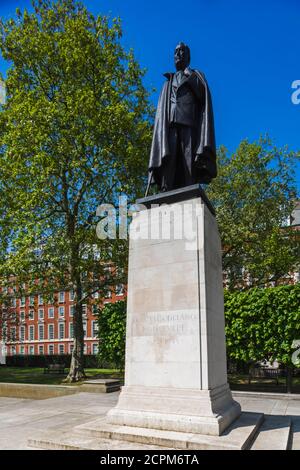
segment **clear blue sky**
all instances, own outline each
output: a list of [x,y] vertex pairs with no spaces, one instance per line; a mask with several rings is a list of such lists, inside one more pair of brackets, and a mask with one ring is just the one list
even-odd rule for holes
[[[293,105],[291,101],[291,85],[294,80],[300,80],[299,42],[300,20],[300,0],[132,0],[83,0],[92,13],[103,13],[121,17],[124,31],[123,43],[127,48],[132,47],[141,65],[148,69],[145,81],[146,86],[157,88],[157,92],[151,96],[156,105],[159,91],[164,80],[162,73],[173,70],[173,51],[176,44],[181,40],[190,45],[192,58],[191,66],[204,72],[208,80],[213,98],[217,144],[225,144],[232,152],[243,138],[253,140],[264,134],[268,133],[278,146],[288,145],[292,150],[300,150],[300,105]],[[30,6],[30,0],[0,0],[0,16],[6,18],[13,15],[17,6],[21,8]],[[0,64],[1,73],[5,71],[5,64],[1,59]]]

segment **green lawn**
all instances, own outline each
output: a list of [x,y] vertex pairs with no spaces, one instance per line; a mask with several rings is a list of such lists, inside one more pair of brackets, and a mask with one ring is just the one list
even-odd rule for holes
[[[44,374],[44,369],[35,367],[8,367],[2,366],[0,369],[0,382],[19,383],[44,384],[60,385],[64,383],[63,381],[67,374],[68,370],[66,368],[66,374],[63,375],[55,373],[48,374]],[[88,379],[105,378],[120,378],[120,374],[118,370],[112,369],[85,369],[86,374]]]

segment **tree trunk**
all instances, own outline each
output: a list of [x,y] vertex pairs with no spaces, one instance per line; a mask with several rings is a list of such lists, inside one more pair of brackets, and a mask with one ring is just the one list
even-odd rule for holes
[[286,389],[287,393],[292,393],[292,386],[293,372],[293,368],[290,366],[286,366]]
[[[69,373],[64,382],[77,382],[83,380],[86,376],[84,370],[84,334],[82,312],[82,288],[81,283],[80,274],[77,274],[76,277],[75,301],[74,306],[73,328],[74,334],[74,347],[72,353],[70,368]],[[75,266],[75,272],[77,273],[77,270]]]

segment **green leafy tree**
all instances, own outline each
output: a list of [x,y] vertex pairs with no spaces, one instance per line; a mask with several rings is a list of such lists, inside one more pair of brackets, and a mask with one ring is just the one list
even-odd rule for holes
[[0,22],[0,46],[2,54],[9,64],[6,83],[7,101],[0,114],[0,277],[2,285],[17,296],[32,293],[42,292],[45,298],[60,288],[74,290],[74,347],[68,381],[77,381],[84,377],[83,360],[84,336],[82,318],[82,305],[88,302],[95,290],[102,296],[115,285],[126,281],[127,240],[99,240],[96,235],[96,207],[103,203],[116,203],[120,194],[129,194],[132,199],[141,194],[145,182],[140,175],[146,174],[147,158],[151,136],[149,117],[152,111],[148,103],[148,93],[142,83],[144,73],[135,59],[132,51],[126,52],[121,44],[122,31],[120,21],[103,16],[92,16],[82,4],[69,0],[41,0],[33,2],[33,13],[17,11],[17,18]]
[[287,226],[287,221],[293,209],[297,195],[295,179],[295,171],[298,155],[285,149],[278,149],[265,139],[258,142],[250,143],[246,141],[241,142],[236,152],[230,156],[224,147],[219,148],[218,158],[219,174],[207,189],[207,194],[216,207],[217,217],[223,248],[223,266],[227,276],[229,289],[268,285],[271,281],[275,286],[281,278],[296,268],[299,262],[299,237],[296,231]]
[[100,363],[111,364],[123,371],[125,364],[125,349],[126,327],[126,301],[119,301],[119,302],[107,304],[103,307],[99,314],[99,318],[98,323],[99,327],[98,331],[99,339],[99,353],[98,355]]
[[247,362],[260,361],[266,359],[272,362],[276,360],[286,365],[289,374],[288,387],[291,388],[291,368],[298,365],[292,358],[295,348],[295,342],[300,340],[300,284],[269,288],[255,288],[242,292],[233,292],[225,291],[225,313],[227,352],[230,358]]

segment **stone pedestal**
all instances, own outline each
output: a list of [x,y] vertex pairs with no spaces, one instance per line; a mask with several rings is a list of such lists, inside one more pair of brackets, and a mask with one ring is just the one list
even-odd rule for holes
[[213,211],[197,187],[186,201],[181,197],[165,206],[160,205],[139,211],[131,222],[129,262],[125,383],[122,389],[117,406],[110,411],[107,417],[108,423],[129,426],[214,435],[220,435],[240,414],[240,405],[233,400],[227,381],[220,237]]

